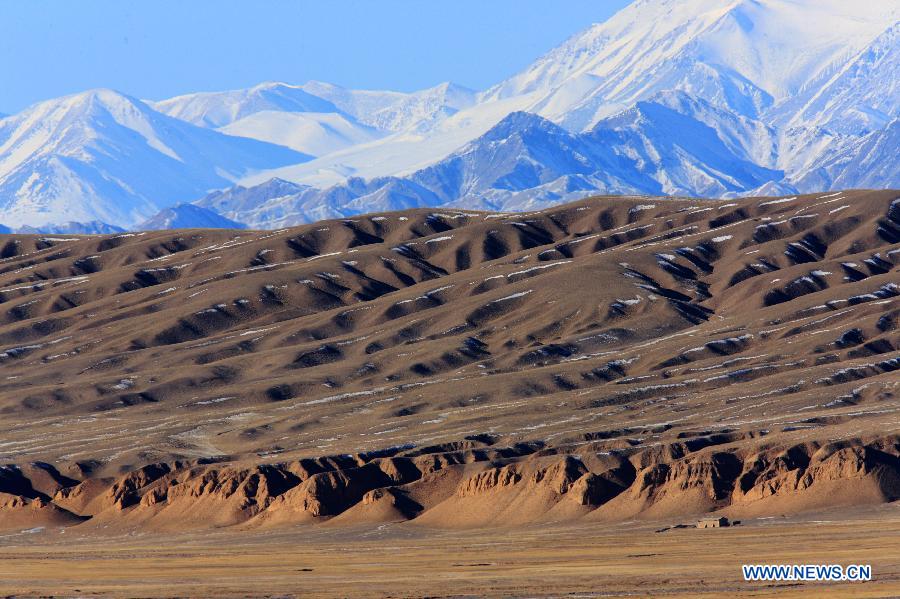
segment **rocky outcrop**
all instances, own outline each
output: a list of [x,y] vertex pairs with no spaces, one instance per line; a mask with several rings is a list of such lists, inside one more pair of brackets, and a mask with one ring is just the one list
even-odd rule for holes
[[69,526],[81,523],[84,519],[64,509],[41,497],[29,498],[23,496],[0,492],[0,530],[5,531],[13,530],[17,531],[52,526]]
[[115,478],[68,479],[50,465],[7,466],[0,469],[0,529],[74,525],[160,529],[200,528],[238,525],[268,527],[296,523],[329,522],[334,525],[411,520],[434,526],[465,527],[517,525],[522,523],[583,518],[606,520],[674,517],[720,510],[736,516],[794,512],[840,505],[891,502],[900,498],[900,437],[786,445],[759,441],[751,447],[745,443],[759,434],[722,432],[682,435],[670,442],[647,445],[622,444],[616,433],[595,436],[579,445],[553,448],[540,444],[469,447],[453,445],[306,459],[288,463],[251,466],[179,462],[150,464]]
[[867,445],[841,443],[821,446],[805,445],[792,447],[780,452],[758,455],[747,460],[730,502],[734,509],[746,508],[755,513],[765,510],[769,506],[781,505],[791,511],[833,506],[889,502],[900,499],[900,454],[896,440],[880,440]]

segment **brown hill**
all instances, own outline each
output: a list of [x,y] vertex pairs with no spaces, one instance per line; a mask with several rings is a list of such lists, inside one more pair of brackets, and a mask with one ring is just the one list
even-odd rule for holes
[[328,520],[329,526],[400,520],[447,527],[497,526],[556,520],[656,518],[718,510],[734,515],[780,514],[828,506],[892,501],[900,497],[900,276],[900,192],[854,191],[783,198],[750,198],[731,202],[656,198],[594,198],[537,213],[519,214],[410,210],[266,232],[189,230],[101,236],[0,236],[0,458],[0,518],[6,527],[64,525],[174,529],[234,526],[261,528]]

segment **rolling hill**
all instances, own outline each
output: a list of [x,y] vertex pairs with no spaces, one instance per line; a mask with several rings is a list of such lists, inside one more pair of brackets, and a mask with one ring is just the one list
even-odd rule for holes
[[877,505],[900,498],[898,399],[900,191],[851,191],[723,202],[652,197],[594,198],[525,214],[421,209],[367,215],[272,231],[182,230],[87,236],[6,235],[0,247],[0,410],[3,414],[0,480],[0,524],[15,529],[64,526],[90,534],[129,530],[178,531],[228,526],[275,529],[294,524],[354,525],[399,521],[441,528],[516,526],[552,521],[589,522],[674,519],[712,511],[738,518],[790,514],[839,506]]

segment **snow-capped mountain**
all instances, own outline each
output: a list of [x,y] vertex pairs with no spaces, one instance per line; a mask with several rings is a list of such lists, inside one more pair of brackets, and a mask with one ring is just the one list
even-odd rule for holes
[[307,191],[315,193],[319,190],[307,185],[301,185],[274,178],[256,186],[246,187],[239,185],[224,190],[214,191],[194,203],[199,206],[208,209],[236,221],[245,223],[252,228],[280,227],[291,223],[282,224],[284,218],[290,218],[291,207],[297,203],[297,198]]
[[199,228],[238,229],[247,228],[244,224],[230,220],[213,211],[191,204],[180,204],[161,210],[158,214],[136,226],[136,230],[153,230]]
[[370,180],[351,178],[342,183],[324,189],[273,179],[256,186],[249,187],[237,186],[231,189],[212,193],[195,203],[199,206],[214,211],[236,221],[245,223],[252,228],[278,228],[366,212],[394,210],[416,207],[439,205],[441,201],[436,194],[412,181],[394,177],[386,177]]
[[[849,3],[844,0],[637,0],[606,22],[598,24],[573,37],[522,72],[487,91],[481,100],[529,95],[530,104],[525,108],[577,130],[589,128],[598,120],[664,90],[678,89],[747,116],[757,116],[780,104],[816,94],[848,61],[866,53],[900,16],[900,5],[894,0],[869,0],[863,3]],[[860,94],[864,104],[875,90],[870,80]]]
[[300,87],[277,82],[268,82],[246,89],[217,92],[202,92],[184,95],[156,102],[147,102],[150,106],[160,112],[198,126],[213,128],[223,127],[253,114],[265,111],[296,113],[329,113],[338,112],[337,107],[329,101],[306,92]]
[[226,134],[255,139],[284,146],[312,156],[320,156],[383,137],[388,133],[363,123],[327,99],[307,92],[302,87],[278,82],[267,82],[248,89],[219,92],[204,92],[184,95],[157,102],[148,102],[152,107],[163,113],[199,126],[214,129]]
[[13,232],[21,234],[64,234],[93,235],[112,234],[124,232],[124,228],[97,221],[83,222],[77,222],[72,221],[68,222],[43,225],[39,227],[25,226],[18,228]]
[[838,134],[859,134],[884,128],[897,115],[900,94],[900,11],[896,11],[893,18],[895,23],[878,36],[866,47],[840,66],[821,86],[811,86],[802,93],[784,102],[777,112],[790,116],[784,127],[826,128]]
[[862,137],[845,137],[835,142],[802,176],[797,178],[795,182],[796,187],[803,190],[815,189],[882,188],[896,188],[900,186],[900,119],[894,119],[883,129],[876,130]]
[[355,90],[320,81],[310,81],[300,86],[279,82],[268,82],[246,89],[217,92],[200,92],[149,103],[156,110],[196,125],[211,128],[221,128],[259,112],[316,113],[337,113],[375,129],[394,132],[403,130],[453,114],[474,104],[477,94],[472,90],[449,82],[427,89],[411,93],[371,90]]
[[385,133],[357,122],[351,118],[336,112],[327,113],[262,111],[245,117],[218,129],[221,133],[255,139],[285,146],[312,156],[321,156],[330,154],[346,148],[366,143],[384,137]]
[[[0,121],[0,205],[16,209],[0,221],[15,227],[26,221],[98,220],[128,226],[174,204],[194,198],[196,205],[252,227],[275,227],[374,210],[445,204],[510,210],[535,208],[595,192],[696,195],[726,197],[750,193],[791,193],[853,187],[900,187],[900,2],[889,0],[637,0],[610,19],[578,33],[516,75],[479,94],[450,83],[413,93],[348,89],[319,81],[298,85],[267,83],[246,90],[191,94],[148,104],[124,97],[90,118],[65,116],[70,98],[52,101]],[[59,129],[80,132],[53,137],[47,132]],[[197,190],[192,198],[181,191]]]
[[249,89],[189,94],[149,104],[157,110],[196,125],[216,129],[224,133],[279,144],[313,156],[323,156],[354,146],[374,141],[400,131],[427,127],[475,103],[476,92],[451,83],[412,93],[348,89],[328,83],[313,81],[300,86],[277,82],[264,83]]
[[[239,187],[207,196],[198,204],[259,228],[274,228],[374,211],[397,210],[421,206],[450,206],[495,210],[532,210],[581,197],[598,189],[624,194],[721,195],[759,187],[782,177],[783,173],[754,164],[742,144],[726,140],[752,126],[737,118],[713,120],[719,109],[679,92],[664,92],[632,109],[603,120],[588,132],[574,133],[536,114],[515,111],[481,136],[439,162],[403,177],[355,178],[325,189],[273,179],[256,187]],[[703,122],[704,117],[720,125],[721,133]]]
[[247,139],[228,136],[160,114],[134,98],[109,90],[94,90],[37,104],[16,115],[0,120],[0,206],[3,221],[7,226],[38,225],[66,221],[99,221],[119,226],[132,225],[177,202],[195,199],[210,189],[225,187],[252,171],[304,160],[309,157],[283,147]]
[[[609,193],[720,196],[726,193],[754,188],[781,177],[782,173],[755,164],[740,143],[730,143],[701,119],[717,112],[711,105],[676,92],[665,92],[626,111],[597,123],[589,132],[573,133],[535,114],[521,112],[510,115],[489,131],[439,163],[408,176],[410,180],[437,193],[443,203],[483,209],[519,210],[532,209],[583,195],[585,191],[601,189]],[[721,129],[726,133],[739,132],[745,123],[721,119]]]
[[[306,164],[278,169],[270,175],[322,187],[354,175],[369,178],[390,175],[407,175],[437,161],[485,132],[512,111],[534,112],[573,132],[588,131],[601,121],[669,91],[682,92],[690,101],[703,100],[708,115],[690,114],[716,129],[728,146],[741,145],[743,154],[761,167],[784,172],[778,183],[790,187],[815,179],[807,175],[846,153],[845,148],[900,117],[900,39],[900,4],[894,0],[872,0],[857,6],[841,0],[637,0],[606,22],[597,24],[576,35],[520,73],[482,93],[474,104],[410,133],[398,134],[320,157]],[[262,182],[268,174],[262,173],[244,180],[244,185]]]
[[301,87],[308,92],[331,102],[341,110],[353,116],[361,122],[381,130],[397,132],[429,124],[456,113],[475,104],[477,95],[474,91],[454,83],[446,82],[431,88],[411,93],[363,90],[353,90],[327,83],[311,81]]
[[[632,169],[649,177],[660,186],[654,193],[676,195],[697,195],[707,197],[718,197],[730,192],[753,189],[768,182],[783,179],[783,173],[759,165],[753,161],[754,148],[748,148],[744,143],[752,134],[766,138],[767,130],[760,130],[757,124],[716,108],[706,102],[679,92],[662,92],[649,100],[638,102],[633,108],[599,122],[588,136],[595,145],[608,148],[620,159],[618,167],[624,175]],[[645,186],[636,185],[635,191],[652,191]]]

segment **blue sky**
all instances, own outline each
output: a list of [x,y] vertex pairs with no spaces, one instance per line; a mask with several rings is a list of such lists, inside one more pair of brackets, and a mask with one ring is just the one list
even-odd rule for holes
[[229,0],[156,0],[140,2],[121,0],[0,0],[0,112],[13,113],[36,101],[98,87],[110,87],[138,97],[159,99],[186,92],[240,88],[273,79],[297,84],[314,78],[350,87],[411,91],[449,80],[481,90],[514,73],[574,33],[606,18],[627,4],[629,0],[444,0],[258,0],[241,2]]

